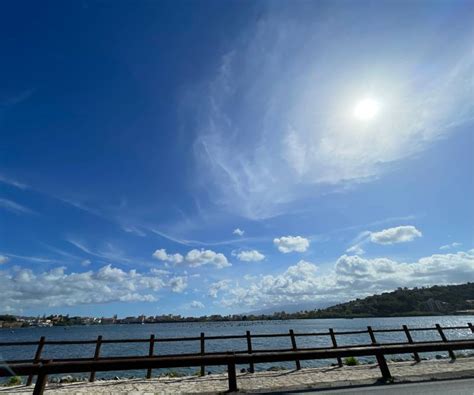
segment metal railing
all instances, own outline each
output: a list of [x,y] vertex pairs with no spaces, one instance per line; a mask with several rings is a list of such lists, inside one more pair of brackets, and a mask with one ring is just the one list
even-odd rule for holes
[[[441,327],[438,323],[435,327],[423,327],[409,328],[404,324],[402,328],[388,329],[374,329],[369,326],[366,330],[346,331],[335,332],[331,327],[327,332],[296,333],[290,329],[288,333],[262,334],[251,334],[249,330],[243,335],[205,336],[203,332],[199,337],[157,338],[153,334],[147,339],[104,339],[101,335],[95,340],[47,340],[42,336],[39,341],[7,342],[0,342],[0,347],[11,346],[37,346],[33,360],[15,360],[5,361],[5,365],[0,367],[0,377],[17,375],[28,376],[27,385],[32,385],[33,376],[38,376],[33,394],[42,394],[49,374],[89,372],[89,381],[94,381],[96,372],[146,369],[146,377],[151,378],[153,368],[200,367],[200,374],[204,375],[206,366],[227,366],[230,392],[237,389],[235,364],[249,364],[249,372],[254,372],[255,363],[280,362],[294,361],[297,369],[301,369],[300,360],[336,359],[339,367],[343,365],[342,358],[352,356],[368,356],[375,357],[383,378],[388,380],[391,376],[384,356],[390,354],[412,354],[417,363],[422,361],[418,353],[447,351],[451,359],[456,359],[455,350],[474,349],[474,339],[458,340],[448,340],[445,331],[456,330],[468,330],[472,335],[474,328],[469,322],[466,326]],[[94,354],[92,358],[48,359],[41,358],[45,345],[84,345],[95,344]],[[101,345],[110,343],[149,343],[149,355],[141,356],[113,357],[100,358]],[[200,352],[192,354],[171,354],[154,356],[154,344],[161,342],[184,342],[187,341],[200,341]],[[248,349],[234,352],[206,352],[206,341],[246,339]],[[292,348],[280,349],[253,350],[251,339],[289,337]],[[314,348],[298,348],[296,338],[301,337],[327,336],[333,346]],[[338,346],[337,336],[360,335],[367,334],[371,343],[344,346]],[[408,342],[379,343],[376,338],[376,333],[396,333],[397,331],[404,334]],[[412,339],[412,331],[435,331],[441,340],[416,342]]]

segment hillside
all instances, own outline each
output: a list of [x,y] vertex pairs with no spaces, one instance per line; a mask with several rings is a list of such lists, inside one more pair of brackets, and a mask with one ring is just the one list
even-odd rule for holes
[[395,291],[367,297],[363,299],[358,299],[345,303],[339,304],[323,309],[307,312],[312,318],[347,317],[366,317],[412,315],[432,315],[455,314],[474,314],[474,283],[468,283],[459,285],[435,286],[427,288],[413,288],[415,289],[400,288]]

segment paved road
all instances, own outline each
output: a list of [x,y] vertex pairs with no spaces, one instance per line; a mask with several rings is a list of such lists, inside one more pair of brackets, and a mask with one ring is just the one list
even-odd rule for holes
[[304,392],[305,394],[309,393],[319,395],[351,394],[366,395],[438,395],[443,395],[447,394],[452,395],[474,395],[474,379],[460,379],[458,380],[451,380],[430,382],[397,384],[379,386],[361,387],[342,389],[325,390],[319,391]]

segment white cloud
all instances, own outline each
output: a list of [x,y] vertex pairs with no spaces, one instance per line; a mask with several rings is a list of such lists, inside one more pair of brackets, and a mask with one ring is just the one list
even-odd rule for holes
[[248,250],[246,251],[241,251],[236,254],[237,258],[241,261],[250,262],[255,261],[261,261],[265,259],[265,255],[256,250]]
[[[433,143],[452,134],[456,126],[472,118],[472,86],[466,82],[473,73],[473,54],[467,33],[455,46],[448,46],[441,32],[434,29],[428,34],[410,40],[411,50],[403,54],[403,64],[392,60],[399,49],[394,43],[400,42],[400,30],[394,28],[388,29],[388,45],[380,49],[377,67],[367,70],[367,53],[360,50],[359,37],[333,32],[342,32],[345,26],[362,27],[363,21],[355,21],[341,9],[335,10],[338,17],[318,23],[304,17],[288,18],[288,13],[269,7],[260,18],[260,22],[236,37],[234,44],[223,57],[211,80],[193,86],[195,90],[189,93],[186,105],[195,115],[197,127],[195,145],[196,173],[215,204],[251,218],[264,218],[279,214],[292,202],[349,184],[373,180],[390,170],[394,164],[425,150]],[[380,112],[372,122],[359,122],[352,115],[355,103],[367,95],[367,80],[371,95],[380,102]],[[424,48],[434,40],[444,47],[447,55],[441,59],[433,53],[421,60],[419,48]],[[436,66],[436,74],[414,75],[413,71],[427,62]],[[367,47],[377,45],[377,35],[364,36]],[[327,56],[321,57],[319,50],[307,51],[308,47],[325,49]],[[328,42],[338,43],[328,49]]]
[[370,237],[370,241],[379,244],[391,244],[414,241],[414,239],[422,236],[421,232],[413,226],[397,226],[399,227],[390,228],[377,232],[371,232]]
[[13,201],[7,199],[1,198],[0,199],[0,208],[2,208],[13,213],[18,214],[36,214],[35,212],[27,207]]
[[187,277],[181,276],[177,276],[170,279],[169,284],[173,292],[177,293],[181,293],[186,289],[188,285],[187,281]]
[[231,266],[224,254],[215,252],[211,250],[197,249],[193,249],[188,252],[185,257],[178,253],[172,254],[168,254],[165,249],[157,249],[153,254],[154,258],[165,262],[169,262],[175,264],[179,264],[183,262],[187,263],[191,267],[197,267],[205,265],[212,265],[219,269]]
[[81,265],[85,267],[90,265],[91,264],[91,260],[87,259],[86,259],[82,261],[81,264]]
[[219,291],[224,290],[228,288],[231,282],[230,280],[221,280],[210,285],[208,291],[208,295],[214,298],[216,298]]
[[189,304],[189,306],[190,308],[195,309],[203,309],[205,306],[202,302],[194,300]]
[[346,250],[347,253],[359,255],[363,255],[365,252],[363,248],[358,244],[355,245],[350,247]]
[[167,254],[166,250],[164,249],[157,249],[152,255],[155,259],[176,264],[182,263],[184,259],[182,255],[178,253],[172,254]]
[[283,253],[296,252],[305,252],[308,248],[310,244],[309,240],[303,237],[299,236],[283,236],[285,237],[275,238],[273,241],[274,245],[277,246],[279,251]]
[[150,302],[158,300],[157,292],[166,287],[163,277],[152,272],[144,273],[139,273],[135,270],[125,271],[107,264],[96,271],[75,272],[67,273],[65,267],[58,267],[45,272],[37,273],[29,269],[22,269],[14,268],[8,271],[0,271],[0,284],[2,284],[2,301],[0,310],[19,312],[25,309],[32,308],[36,309],[49,307],[72,306],[83,304],[99,304],[114,302]]
[[226,307],[235,306],[261,307],[274,306],[294,303],[327,300],[346,300],[392,290],[398,287],[408,287],[463,283],[467,281],[474,281],[474,251],[451,254],[436,254],[422,258],[417,261],[408,263],[396,261],[388,258],[381,258],[367,259],[356,256],[343,255],[335,262],[334,266],[324,273],[319,273],[317,266],[309,262],[301,261],[290,267],[281,274],[262,276],[258,278],[249,279],[251,283],[244,287],[240,286],[226,288],[220,303]]
[[456,242],[454,242],[449,244],[441,246],[440,249],[441,250],[445,250],[454,249],[459,247],[462,246],[462,243]]
[[189,266],[194,267],[198,267],[204,265],[212,265],[219,269],[231,266],[226,257],[221,253],[217,253],[211,250],[197,249],[193,249],[187,253],[185,259]]
[[238,228],[236,228],[235,230],[234,228],[233,234],[240,236],[243,236],[245,232],[245,231]]
[[2,255],[0,255],[0,264],[4,264],[8,262],[9,260],[10,259],[6,256]]

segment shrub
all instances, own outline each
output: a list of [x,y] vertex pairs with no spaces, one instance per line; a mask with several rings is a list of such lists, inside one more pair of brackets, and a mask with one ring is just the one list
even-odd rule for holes
[[167,377],[173,378],[178,377],[183,377],[187,375],[183,373],[178,371],[170,370],[162,375],[162,376]]
[[354,366],[359,365],[359,361],[354,357],[346,357],[344,360],[345,365],[350,366]]
[[21,385],[22,383],[22,379],[20,377],[16,376],[11,376],[7,382],[7,385],[12,386]]

